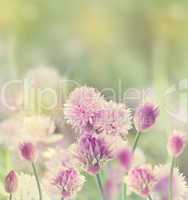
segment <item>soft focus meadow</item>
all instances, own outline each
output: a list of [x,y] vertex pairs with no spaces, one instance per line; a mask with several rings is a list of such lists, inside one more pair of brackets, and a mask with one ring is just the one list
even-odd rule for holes
[[151,200],[188,200],[188,160],[187,156],[188,108],[188,1],[184,0],[146,0],[140,1],[130,0],[78,1],[64,0],[58,1],[42,0],[32,0],[28,1],[18,0],[6,1],[0,0],[0,200]]

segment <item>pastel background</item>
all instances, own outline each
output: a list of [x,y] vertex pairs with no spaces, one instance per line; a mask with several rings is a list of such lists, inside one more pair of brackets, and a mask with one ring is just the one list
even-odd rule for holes
[[[151,162],[155,164],[165,162],[168,158],[166,148],[167,135],[176,127],[187,133],[188,127],[188,58],[187,54],[188,50],[188,4],[187,0],[145,0],[141,1],[131,0],[118,0],[89,1],[79,0],[75,1],[71,0],[33,0],[29,1],[19,0],[6,1],[0,0],[0,83],[1,87],[8,81],[18,79],[23,79],[28,72],[41,66],[47,66],[58,71],[59,74],[69,80],[74,80],[82,85],[86,84],[97,88],[101,90],[105,88],[111,88],[115,93],[116,100],[122,101],[121,95],[132,87],[141,93],[149,88],[162,109],[160,120],[155,129],[140,143],[144,151],[148,156]],[[11,158],[2,142],[0,154],[0,180],[3,181],[3,176],[12,166]],[[187,165],[188,160],[185,152],[180,161],[180,165],[185,174],[188,175]],[[80,193],[80,199],[83,200],[92,198],[89,189],[86,187],[84,197]],[[1,121],[13,113],[7,114],[1,107],[0,117]],[[138,99],[135,102],[128,98],[127,102],[133,109]],[[15,96],[15,89],[11,96],[13,103]],[[69,135],[69,130],[64,129],[65,135]],[[50,75],[45,82],[51,81]],[[96,191],[92,192],[95,196]],[[92,181],[88,184],[94,184]]]

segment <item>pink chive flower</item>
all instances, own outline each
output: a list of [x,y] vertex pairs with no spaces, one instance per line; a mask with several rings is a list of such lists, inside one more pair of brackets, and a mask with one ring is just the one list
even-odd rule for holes
[[[168,200],[169,200],[168,195],[169,197],[169,191],[170,173],[170,166],[168,165],[161,165],[156,167],[155,167],[154,171],[156,178],[156,182],[153,189],[153,196],[152,194],[153,199]],[[183,198],[186,194],[187,190],[187,186],[185,178],[180,172],[179,169],[175,168],[174,170],[173,177],[173,185],[172,183],[173,191],[173,200],[182,200],[185,198]]]
[[156,181],[154,173],[151,167],[152,166],[145,165],[144,166],[136,167],[132,168],[129,172],[128,174],[127,183],[131,190],[137,194],[145,198],[149,197],[151,194],[155,181]]
[[186,136],[182,133],[175,130],[174,130],[172,135],[169,137],[168,144],[167,148],[170,155],[172,155],[172,156],[177,158],[178,157],[182,154],[185,148],[187,139],[186,140]]
[[7,193],[11,194],[15,192],[16,192],[18,185],[18,179],[15,171],[10,171],[6,177],[5,180],[5,189]]
[[27,142],[20,144],[19,149],[20,149],[20,153],[23,159],[25,159],[25,160],[33,162],[36,158],[37,154],[37,151],[35,145],[30,142]]
[[112,158],[112,153],[110,144],[108,142],[105,137],[99,135],[93,134],[84,134],[80,139],[77,148],[76,156],[81,164],[83,166],[84,170],[93,175],[95,175],[100,171],[103,166],[105,162]]
[[99,116],[96,121],[95,128],[98,133],[102,132],[106,134],[115,135],[119,135],[124,138],[127,136],[129,130],[132,128],[131,123],[131,114],[129,108],[128,110],[125,104],[118,104],[112,101],[108,102],[106,102],[104,108],[101,112]]
[[130,148],[125,148],[123,149],[122,149],[118,152],[117,157],[122,167],[127,171],[129,170],[132,164],[133,160],[133,155],[132,150],[128,149]]
[[103,108],[104,100],[100,93],[93,88],[88,87],[84,86],[84,87],[77,88],[70,94],[69,98],[66,103],[65,106],[64,110],[65,118],[69,124],[70,124],[76,129],[83,131],[87,131],[92,130],[97,117],[99,116],[101,111]]
[[85,181],[85,180],[84,176],[80,175],[80,173],[79,172],[75,170],[70,168],[71,169],[62,169],[57,175],[54,179],[52,183],[52,185],[54,185],[60,194],[61,198],[65,199],[69,199],[74,197],[82,188]]
[[141,132],[149,128],[150,128],[154,125],[159,114],[159,107],[156,105],[152,103],[145,103],[141,105],[137,108],[137,109],[135,113],[134,120],[137,131]]

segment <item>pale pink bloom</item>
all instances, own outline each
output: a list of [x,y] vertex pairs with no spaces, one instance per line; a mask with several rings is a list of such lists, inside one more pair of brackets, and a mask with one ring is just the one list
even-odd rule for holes
[[147,102],[145,103],[140,105],[137,109],[135,113],[134,120],[137,131],[141,132],[147,129],[152,127],[155,123],[159,114],[159,107],[153,103],[149,102]]
[[11,114],[15,114],[15,113],[20,111],[21,110],[23,105],[22,104],[21,91],[23,91],[23,86],[20,84],[10,84],[6,86],[9,86],[7,87],[3,87],[7,85],[4,82],[2,87],[2,84],[0,87],[0,93],[1,93],[3,98],[0,98],[0,111],[1,115],[5,115],[6,116]]
[[40,114],[52,114],[57,113],[57,108],[59,111],[59,107],[63,102],[63,95],[61,95],[59,91],[63,89],[66,87],[64,79],[60,76],[58,71],[54,67],[42,66],[38,66],[28,71],[24,78],[24,92],[22,92],[22,99],[24,107],[23,108],[24,112],[30,115],[31,114],[39,113]]
[[59,195],[60,193],[61,198],[66,199],[70,199],[74,197],[82,188],[85,181],[85,180],[84,176],[80,175],[81,174],[77,171],[71,168],[66,168],[68,169],[63,169],[60,171],[58,173],[54,179],[53,178],[52,185],[53,185],[57,188]]
[[169,138],[168,142],[168,146],[167,148],[170,155],[174,157],[178,157],[182,154],[184,150],[186,145],[187,139],[184,133],[174,130],[172,135]]
[[0,123],[0,144],[6,145],[8,148],[13,149],[17,148],[18,145],[20,141],[25,141],[25,140],[29,141],[33,141],[36,143],[49,143],[50,140],[51,144],[54,138],[55,124],[54,120],[50,119],[50,117],[44,116],[40,116],[36,115],[28,116],[23,115],[23,113],[19,113],[21,114],[14,116],[14,118],[8,118]]
[[131,190],[132,191],[141,196],[145,198],[149,197],[150,196],[154,186],[156,180],[152,167],[148,165],[144,165],[144,166],[135,167],[130,170],[128,174],[127,180],[126,181]]
[[104,164],[105,163],[109,160],[112,159],[113,155],[111,143],[105,138],[105,136],[93,134],[85,134],[83,135],[82,135],[79,141],[75,150],[76,157],[77,157],[84,169],[86,171],[89,173],[94,175],[98,173],[102,168]]
[[26,76],[25,74],[25,79],[31,81],[33,87],[36,88],[40,88],[38,89],[45,88],[56,88],[58,85],[61,79],[61,78],[58,71],[55,68],[47,66],[41,65],[39,66],[34,68],[27,72]]
[[123,149],[118,152],[117,157],[122,167],[127,171],[129,170],[133,162],[133,155],[132,150],[127,147]]
[[66,103],[64,108],[65,118],[75,129],[83,131],[88,131],[93,129],[96,120],[99,116],[103,108],[104,100],[100,93],[96,90],[96,89],[84,86],[84,87],[77,88],[70,94],[69,98]]
[[71,168],[76,168],[76,169],[80,168],[80,165],[78,160],[75,156],[74,147],[75,149],[74,143],[67,148],[68,149],[58,147],[56,148],[49,148],[48,151],[45,152],[45,156],[44,154],[46,160],[45,165],[47,169],[48,173],[48,175],[52,175],[54,174],[54,170],[56,170],[56,174],[62,167]]
[[62,169],[74,169],[79,170],[81,169],[80,164],[78,160],[75,156],[74,147],[74,145],[70,145],[67,149],[61,148],[60,146],[55,148],[48,149],[47,153],[46,151],[45,153],[45,157],[47,160],[45,163],[46,171],[43,177],[43,181],[48,192],[51,197],[57,200],[59,195],[58,192],[54,186],[53,188],[51,183],[54,178],[54,174],[58,174]]
[[28,140],[37,141],[35,142],[43,141],[47,140],[54,132],[56,127],[55,128],[55,123],[50,117],[43,115],[32,115],[30,116],[22,116],[24,117],[20,120],[23,120],[23,126],[21,132],[23,136],[22,137],[27,139]]
[[6,177],[5,180],[5,184],[4,182],[5,186],[5,189],[7,193],[11,194],[15,192],[16,192],[18,185],[18,180],[17,175],[15,171],[10,171]]
[[[154,187],[153,194],[154,199],[161,200],[168,200],[169,190],[170,172],[170,165],[163,165],[155,167],[154,171],[156,176],[156,182]],[[172,188],[173,194],[173,200],[184,200],[184,196],[186,195],[187,188],[185,180],[185,178],[179,171],[179,169],[175,168],[173,176],[173,185],[172,183],[173,190]]]
[[188,200],[188,189],[186,189],[185,196],[184,194],[183,200]]
[[8,118],[4,120],[0,123],[0,143],[4,145],[9,148],[15,148],[15,145],[17,148],[17,145],[20,139],[22,127],[22,121],[20,120],[15,117],[16,118]]
[[20,153],[22,158],[28,161],[32,161],[31,162],[35,161],[37,154],[37,150],[35,145],[30,142],[23,142],[25,143],[21,143],[19,147]]
[[37,116],[39,115],[30,115],[32,116],[23,115],[23,113],[19,113],[21,114],[14,116],[14,118],[10,118],[5,120],[0,123],[0,144],[6,145],[9,149],[17,149],[18,144],[22,141],[32,141],[38,144],[54,143],[55,138],[59,139],[61,137],[57,138],[58,135],[53,134],[55,131],[55,122],[49,117],[43,115]]
[[127,135],[129,130],[132,128],[131,123],[131,114],[129,108],[128,110],[125,104],[119,104],[112,101],[109,102],[106,102],[103,110],[101,110],[100,114],[96,121],[95,126],[95,130],[99,133],[103,132],[102,133],[114,135],[119,135],[124,138],[126,138]]

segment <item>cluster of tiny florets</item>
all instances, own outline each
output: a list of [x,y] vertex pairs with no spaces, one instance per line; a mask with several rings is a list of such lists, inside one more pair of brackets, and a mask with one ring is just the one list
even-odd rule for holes
[[95,128],[96,132],[101,133],[101,132],[107,134],[116,135],[120,135],[124,138],[126,138],[127,135],[129,130],[132,128],[131,119],[131,113],[129,109],[127,108],[125,104],[119,104],[112,101],[108,102],[106,102],[104,108],[101,112],[100,115],[96,121]]
[[135,167],[130,170],[128,174],[128,178],[127,183],[133,191],[143,197],[149,197],[150,194],[153,189],[156,179],[156,178],[153,171],[151,166],[147,166],[147,165],[145,166]]
[[65,105],[64,114],[65,112],[65,118],[71,125],[82,133],[89,132],[94,132],[98,134],[104,133],[105,134],[116,135],[120,135],[125,138],[132,126],[131,121],[131,111],[127,108],[125,104],[119,104],[112,101],[106,101],[102,95],[97,91],[94,88],[86,87],[87,86],[75,89],[70,95],[69,99]]
[[89,173],[93,174],[97,174],[102,168],[104,164],[105,163],[109,160],[112,159],[112,147],[109,142],[104,138],[106,137],[101,137],[100,135],[88,134],[84,134],[80,139],[77,145],[76,154],[76,156],[82,165],[85,170]]
[[61,197],[65,199],[69,198],[73,198],[77,192],[79,192],[81,189],[85,180],[84,176],[81,176],[77,170],[69,168],[71,169],[63,169],[60,171],[58,173],[54,179],[52,183],[58,190],[58,193],[59,191]]
[[78,88],[76,89],[71,93],[69,98],[65,105],[64,111],[65,115],[65,117],[67,120],[73,127],[74,128],[78,130],[83,131],[88,130],[86,131],[92,130],[97,119],[103,109],[104,100],[100,93],[95,89],[94,88],[90,88],[85,86],[85,87]]
[[[64,105],[64,119],[59,120],[64,120],[73,128],[65,127],[70,131],[74,131],[77,135],[76,140],[69,142],[65,141],[59,134],[52,134],[61,128],[57,124],[57,119],[53,119],[49,117],[24,116],[23,127],[20,121],[18,127],[13,119],[0,125],[7,133],[11,132],[16,128],[18,132],[28,131],[27,137],[23,140],[24,137],[20,137],[21,143],[16,140],[18,150],[21,158],[20,162],[25,170],[25,162],[30,165],[34,175],[29,175],[12,170],[6,175],[4,183],[4,188],[10,199],[21,200],[19,199],[38,200],[61,199],[65,200],[72,199],[76,199],[78,194],[82,190],[87,177],[96,177],[99,187],[101,196],[103,200],[112,200],[117,199],[125,185],[128,192],[121,194],[125,197],[134,193],[141,198],[153,200],[187,200],[188,190],[186,179],[180,171],[177,165],[177,160],[182,154],[186,148],[187,138],[185,133],[175,130],[170,135],[166,146],[171,162],[166,164],[154,166],[148,163],[144,152],[139,147],[139,140],[146,135],[141,133],[151,129],[155,125],[160,115],[160,110],[158,105],[152,102],[148,102],[140,103],[135,112],[128,107],[125,103],[118,103],[114,101],[108,101],[97,89],[85,86],[74,89],[70,94]],[[135,139],[130,143],[128,138],[132,138],[135,134],[129,134],[130,130],[136,133]],[[43,82],[41,78],[41,82],[35,82],[34,87],[43,86]],[[101,180],[101,171],[105,179]],[[52,85],[56,87],[56,80]]]

